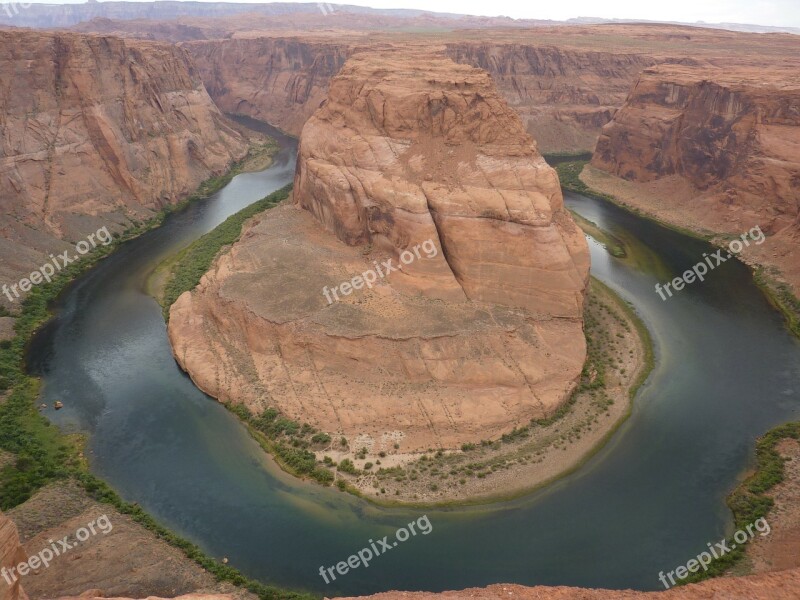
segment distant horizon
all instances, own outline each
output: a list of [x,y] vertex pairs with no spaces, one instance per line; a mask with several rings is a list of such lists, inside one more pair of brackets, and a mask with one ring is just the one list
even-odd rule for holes
[[[800,28],[800,6],[796,0],[769,0],[757,4],[744,0],[673,0],[669,3],[648,5],[635,0],[607,0],[603,6],[605,13],[600,15],[592,14],[598,4],[593,0],[574,0],[557,5],[537,6],[524,6],[517,0],[495,0],[489,3],[472,0],[440,0],[432,6],[430,0],[355,0],[348,2],[319,3],[302,0],[282,0],[276,3],[260,0],[173,0],[178,2],[187,1],[224,4],[293,4],[346,5],[382,9],[405,9],[483,17],[508,17],[516,19],[567,21],[571,19],[627,20],[647,22],[680,23],[689,25],[722,24],[783,28]],[[42,0],[29,3],[46,5],[87,4],[86,0]],[[134,2],[151,3],[165,0],[107,0],[111,2]],[[0,0],[0,3],[24,4],[18,0]]]

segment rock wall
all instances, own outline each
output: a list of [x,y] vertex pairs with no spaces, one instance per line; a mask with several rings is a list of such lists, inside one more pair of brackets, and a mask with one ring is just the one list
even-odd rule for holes
[[3,30],[0,34],[0,129],[0,209],[5,217],[0,228],[0,252],[4,257],[0,278],[10,283],[42,264],[50,252],[61,251],[105,225],[122,227],[151,216],[164,206],[180,201],[208,177],[222,172],[248,149],[248,143],[215,107],[184,50],[165,44],[77,34]]
[[[795,251],[800,232],[800,80],[796,70],[776,67],[769,71],[734,66],[728,69],[659,66],[645,71],[634,86],[625,104],[601,133],[591,166],[630,182],[645,184],[660,199],[655,211],[669,220],[688,221],[691,227],[739,235],[758,225],[770,236],[768,244],[747,250],[755,260],[776,264],[796,286],[800,281],[800,258]],[[684,184],[677,193],[676,181]]]
[[648,54],[562,48],[551,45],[540,45],[517,43],[452,43],[447,45],[447,53],[454,61],[484,69],[491,74],[499,91],[509,104],[520,113],[528,132],[535,136],[540,146],[548,151],[592,150],[600,129],[611,120],[617,108],[623,104],[632,84],[643,69],[654,64],[658,60]]
[[242,114],[265,121],[295,136],[299,135],[304,123],[325,99],[330,81],[340,69],[352,51],[349,43],[281,38],[258,37],[260,38],[189,42],[184,46],[192,56],[199,73],[215,103],[226,113]]
[[[587,151],[593,148],[600,128],[608,122],[642,69],[655,63],[656,59],[645,54],[585,51],[518,43],[496,43],[455,42],[445,45],[445,53],[456,62],[483,69],[491,74],[501,95],[522,117],[526,128],[547,151]],[[210,95],[224,111],[244,114],[266,120],[294,135],[299,135],[303,125],[324,99],[331,79],[355,49],[371,43],[343,34],[338,38],[315,36],[300,38],[257,37],[245,39],[199,41],[185,44],[198,66]],[[438,46],[435,42],[416,41],[417,45]]]

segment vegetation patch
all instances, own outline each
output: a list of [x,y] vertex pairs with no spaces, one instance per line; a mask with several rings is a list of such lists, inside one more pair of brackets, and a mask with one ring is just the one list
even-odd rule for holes
[[556,163],[554,166],[559,176],[561,187],[569,191],[591,197],[607,200],[616,203],[616,199],[609,195],[598,192],[590,188],[580,179],[580,175],[586,165],[590,161],[579,159],[577,160],[568,160]]
[[[772,488],[783,481],[785,476],[784,464],[785,460],[776,449],[779,442],[785,439],[800,440],[800,422],[790,422],[772,429],[756,442],[756,470],[727,498],[727,503],[733,513],[735,530],[742,530],[760,518],[766,518],[775,503],[767,494]],[[736,543],[731,536],[726,546],[732,550],[710,563],[707,571],[701,571],[682,581],[681,585],[719,576],[724,575],[746,555],[746,545]]]
[[574,221],[584,232],[606,248],[611,255],[618,258],[625,258],[627,255],[624,242],[612,234],[601,228],[593,222],[587,219],[574,211],[570,210]]
[[332,461],[318,461],[315,453],[311,450],[314,445],[319,443],[320,438],[327,438],[330,442],[330,437],[309,425],[296,422],[287,418],[274,408],[269,408],[257,416],[245,406],[239,404],[225,403],[226,407],[248,425],[255,438],[265,450],[275,456],[277,462],[289,473],[299,477],[307,477],[327,486],[335,481],[335,475],[327,466],[333,466]]
[[773,305],[777,307],[785,317],[787,322],[787,326],[794,335],[800,337],[800,300],[794,294],[789,285],[784,282],[779,280],[775,270],[762,267],[757,269],[754,274],[754,279],[756,283],[765,293]]
[[243,224],[255,215],[275,206],[287,198],[293,186],[289,184],[283,188],[256,202],[231,216],[216,228],[201,237],[182,251],[176,259],[171,259],[171,272],[160,300],[165,318],[168,319],[169,308],[183,292],[194,289],[199,283],[201,278],[210,268],[214,260],[223,248],[237,241],[241,234]]

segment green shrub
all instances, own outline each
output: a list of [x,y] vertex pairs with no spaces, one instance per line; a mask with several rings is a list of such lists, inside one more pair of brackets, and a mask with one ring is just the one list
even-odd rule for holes
[[319,444],[325,444],[330,443],[331,439],[330,435],[323,433],[316,433],[311,439],[312,443]]
[[[785,475],[784,466],[785,461],[775,449],[781,440],[789,438],[796,440],[800,439],[800,422],[790,422],[772,429],[759,439],[756,446],[756,458],[757,464],[755,472],[738,487],[728,498],[728,505],[733,513],[736,530],[743,529],[760,518],[767,516],[774,503],[771,497],[764,495],[772,488],[783,481]],[[736,543],[731,539],[729,543],[731,551],[712,562],[707,570],[691,576],[681,584],[699,581],[706,578],[723,575],[745,555],[746,545]]]
[[169,308],[183,292],[194,289],[202,277],[209,269],[223,247],[230,245],[239,239],[243,224],[253,216],[275,206],[287,198],[291,190],[290,184],[234,214],[213,230],[197,240],[182,252],[181,256],[173,267],[172,274],[165,288],[162,303],[165,318],[168,318]]
[[352,474],[357,474],[357,470],[352,460],[345,458],[339,462],[337,469],[342,472]]

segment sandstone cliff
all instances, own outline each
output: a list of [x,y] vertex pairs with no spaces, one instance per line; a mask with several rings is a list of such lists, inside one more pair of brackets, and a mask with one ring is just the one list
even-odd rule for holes
[[522,117],[528,132],[535,136],[541,147],[551,151],[567,151],[588,150],[594,147],[599,129],[609,122],[617,108],[623,103],[632,83],[643,69],[658,61],[654,56],[641,53],[604,51],[518,43],[488,43],[448,43],[446,52],[455,61],[484,69],[491,74],[501,94]]
[[[20,543],[16,527],[13,522],[0,512],[0,568],[9,569],[28,559]],[[9,583],[6,579],[0,577],[0,600],[27,600],[27,596],[21,586],[19,580],[8,574],[9,579],[13,580]]]
[[265,121],[293,135],[299,135],[304,123],[325,99],[330,81],[340,69],[352,51],[351,44],[344,42],[259,37],[261,38],[191,42],[184,46],[192,56],[204,83],[215,103],[226,113],[242,114]]
[[[502,43],[484,43],[461,41],[446,43],[445,53],[456,62],[484,69],[491,74],[501,95],[522,117],[526,128],[546,151],[576,151],[593,149],[599,129],[609,121],[643,68],[659,61],[645,53],[600,51],[516,42]],[[391,39],[366,41],[356,34],[335,36],[318,34],[295,38],[268,37],[263,35],[241,39],[199,41],[186,44],[212,97],[225,112],[239,113],[266,120],[292,134],[299,135],[303,125],[325,97],[330,80],[358,46],[392,43]],[[414,45],[438,47],[436,40],[417,39],[411,34]],[[174,32],[173,39],[183,39],[184,32]]]
[[[659,66],[645,71],[633,88],[626,103],[602,132],[592,162],[593,167],[634,183],[647,184],[636,199],[635,190],[625,196],[628,200],[669,220],[693,227],[737,236],[758,225],[770,236],[766,245],[746,248],[745,256],[760,262],[778,266],[796,287],[800,282],[800,258],[797,253],[797,243],[800,238],[800,78],[795,70],[774,68],[769,72],[743,67],[725,69]],[[593,183],[598,186],[610,184],[595,176]]]
[[[771,69],[775,64],[798,65],[795,35],[757,35],[670,25],[630,25],[619,25],[455,30],[447,34],[403,32],[403,47],[440,49],[456,62],[482,68],[491,74],[501,95],[520,114],[527,129],[536,138],[542,152],[592,151],[601,128],[614,116],[643,69],[656,64],[713,65],[724,69],[738,64]],[[299,134],[305,119],[311,115],[325,95],[330,80],[355,48],[377,48],[400,43],[398,34],[380,33],[392,27],[388,22],[363,22],[349,16],[343,20],[299,21],[293,31],[280,24],[257,19],[195,20],[185,22],[205,37],[242,38],[212,40],[187,44],[214,100],[227,111],[237,111],[273,122],[293,134]],[[139,24],[128,35],[172,36],[174,40],[186,39],[186,30],[164,31],[161,23]]]
[[398,256],[412,241],[435,240],[443,250],[434,260],[411,263],[404,271],[409,284],[435,297],[459,300],[465,294],[470,299],[518,307],[557,316],[580,318],[588,264],[584,239],[564,209],[557,175],[544,161],[517,116],[497,94],[491,80],[484,71],[419,54],[393,52],[381,54],[365,53],[352,58],[332,83],[327,101],[303,127],[294,192],[299,203],[348,245],[373,244]]
[[22,31],[0,31],[0,64],[3,70],[0,98],[0,207],[4,216],[0,230],[0,253],[4,257],[0,277],[11,284],[43,263],[50,252],[61,251],[105,225],[125,227],[135,220],[142,220],[193,191],[201,181],[224,170],[247,150],[248,144],[215,107],[184,50],[163,44],[75,34]]
[[[273,405],[291,417],[348,437],[354,450],[363,447],[411,452],[433,447],[455,448],[464,442],[496,436],[535,417],[551,414],[568,396],[586,358],[581,311],[589,264],[585,240],[563,207],[557,176],[539,155],[517,116],[498,96],[487,73],[429,54],[365,52],[352,57],[332,83],[328,100],[306,124],[301,139],[293,205],[285,205],[260,216],[205,277],[196,291],[184,294],[171,308],[169,330],[176,358],[200,387],[219,399],[242,402],[257,411]],[[400,269],[329,303],[323,293],[389,259]],[[430,242],[424,254],[407,262],[411,248]]]

